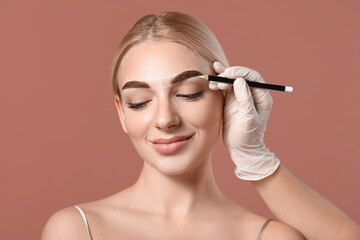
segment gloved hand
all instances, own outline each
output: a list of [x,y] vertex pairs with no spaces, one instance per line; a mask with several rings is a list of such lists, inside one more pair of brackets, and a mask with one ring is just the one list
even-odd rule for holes
[[223,120],[223,140],[230,153],[232,159],[235,164],[235,174],[239,179],[256,181],[264,178],[274,173],[280,164],[279,159],[266,148],[263,140],[267,122],[273,103],[269,90],[257,88],[249,88],[245,80],[261,82],[265,82],[258,72],[245,67],[237,66],[225,68],[220,62],[214,62],[214,69],[221,76],[229,78],[236,79],[233,85],[229,84],[214,82],[209,82],[209,88],[214,90],[221,89],[226,90]]

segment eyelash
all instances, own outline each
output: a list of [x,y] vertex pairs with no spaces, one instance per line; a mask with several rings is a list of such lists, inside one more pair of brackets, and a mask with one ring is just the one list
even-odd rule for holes
[[[138,103],[133,103],[135,104],[130,103],[128,104],[128,108],[135,110],[140,110],[145,107],[147,103],[148,103],[153,100],[149,100],[144,102]],[[175,95],[179,97],[186,98],[188,100],[194,100],[202,96],[203,95],[203,91],[198,92],[193,94],[183,95],[185,94],[181,94]]]
[[203,91],[198,92],[193,94],[186,95],[182,94],[178,94],[177,96],[185,98],[190,100],[199,98],[201,95],[202,97]]
[[135,104],[129,103],[128,106],[130,109],[139,110],[145,106],[148,102],[152,101],[153,100],[149,100],[144,102],[138,103],[133,103]]

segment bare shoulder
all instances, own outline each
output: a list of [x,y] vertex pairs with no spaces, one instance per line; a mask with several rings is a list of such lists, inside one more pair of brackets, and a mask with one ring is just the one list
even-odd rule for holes
[[[235,223],[236,229],[236,236],[240,236],[237,238],[246,239],[257,239],[259,236],[261,230],[268,219],[255,213],[243,207],[230,199],[226,205],[229,211],[221,210],[227,213],[225,218],[229,218],[229,216],[233,216],[232,221],[236,222]],[[262,235],[261,240],[305,240],[304,236],[296,229],[284,223],[274,220],[272,220],[266,225]]]
[[305,240],[304,236],[297,230],[294,228],[286,224],[276,221],[270,221],[268,225],[264,231],[263,235],[261,239],[264,240],[270,240],[274,239],[279,240]]
[[80,239],[78,240],[84,239],[88,240],[89,238],[82,218],[77,209],[73,207],[67,207],[56,212],[49,218],[43,230],[41,240],[49,240],[76,239]]
[[[67,240],[72,239],[83,240],[89,240],[89,236],[83,219],[78,210],[75,207],[72,206],[59,210],[52,215],[48,220],[43,230],[41,240]],[[124,202],[126,198],[123,196],[125,191],[121,192],[105,198],[94,201],[77,204],[81,209],[84,213],[88,222],[91,231],[101,229],[106,223],[106,219],[108,219],[109,215],[113,215],[114,211],[114,203]]]

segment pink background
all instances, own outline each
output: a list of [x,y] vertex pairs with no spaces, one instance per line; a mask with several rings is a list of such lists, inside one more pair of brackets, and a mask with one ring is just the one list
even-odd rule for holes
[[[4,1],[0,0],[0,112],[0,190],[0,239],[38,239],[46,220],[57,210],[77,203],[96,200],[122,190],[134,182],[139,174],[142,164],[126,134],[122,130],[116,112],[110,86],[110,68],[117,44],[138,18],[147,14],[173,10],[190,14],[203,21],[216,34],[226,53],[231,65],[242,65],[259,71],[267,82],[290,85],[294,87],[294,93],[272,92],[274,103],[265,138],[267,145],[293,173],[342,209],[356,221],[360,223],[360,168],[359,125],[360,121],[359,98],[360,61],[359,1],[289,1],[285,0],[269,1],[189,1],[88,1]],[[244,206],[258,213],[270,217],[270,213],[250,183],[237,179],[233,173],[234,165],[220,141],[213,157],[214,172],[218,185],[223,192]]]

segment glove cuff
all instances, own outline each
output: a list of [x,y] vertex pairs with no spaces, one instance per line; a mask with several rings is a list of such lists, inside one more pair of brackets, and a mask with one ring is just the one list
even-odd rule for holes
[[237,165],[234,170],[235,175],[240,179],[244,180],[255,181],[260,180],[271,175],[272,174],[276,171],[280,164],[280,160],[276,157],[274,153],[269,153],[264,156],[254,158],[254,159],[250,161],[254,163],[249,166],[239,166]]

